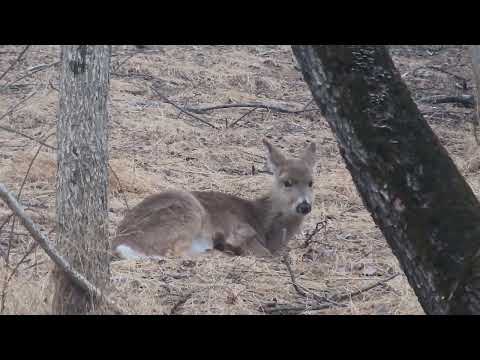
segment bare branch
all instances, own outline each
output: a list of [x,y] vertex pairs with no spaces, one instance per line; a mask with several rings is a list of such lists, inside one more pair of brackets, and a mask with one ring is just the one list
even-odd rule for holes
[[[320,303],[315,305],[309,306],[281,305],[276,304],[272,305],[270,304],[264,308],[264,312],[268,314],[299,314],[305,311],[320,310],[326,309],[334,306],[334,303]],[[399,275],[398,273],[392,275],[385,279],[379,281],[371,285],[357,291],[345,294],[335,296],[331,297],[334,302],[341,302],[350,299],[380,286],[390,281]]]
[[210,111],[219,109],[236,108],[253,108],[257,109],[259,108],[279,112],[281,113],[296,114],[313,111],[321,111],[318,108],[308,109],[307,108],[311,101],[301,109],[292,109],[291,106],[285,105],[275,104],[271,104],[264,102],[241,103],[233,104],[227,104],[212,106],[204,106],[186,107],[185,110],[195,113],[201,114]]
[[346,305],[337,302],[327,298],[327,297],[319,295],[307,289],[300,285],[296,281],[295,276],[290,264],[291,260],[288,253],[283,257],[282,261],[286,266],[289,273],[292,284],[296,292],[300,295],[306,298],[311,297],[318,303],[324,304],[325,303],[329,303],[333,306],[345,307]]
[[158,96],[164,100],[164,101],[173,106],[180,111],[193,118],[215,129],[219,129],[217,127],[205,120],[191,113],[187,110],[181,107],[174,103],[164,96],[156,89],[152,86],[151,88],[155,93]]
[[4,184],[0,183],[0,196],[10,208],[20,219],[22,223],[32,236],[39,244],[56,265],[69,277],[74,284],[91,295],[100,299],[103,299],[108,306],[117,314],[123,314],[124,312],[110,299],[105,296],[102,291],[95,286],[81,274],[71,267],[71,265],[57,251],[52,245],[49,239],[43,236],[21,206],[14,197],[7,189]]

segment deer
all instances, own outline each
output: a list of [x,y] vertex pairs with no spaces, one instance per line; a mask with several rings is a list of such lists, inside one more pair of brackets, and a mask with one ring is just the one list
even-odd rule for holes
[[298,232],[306,216],[311,212],[314,199],[313,178],[316,161],[316,147],[314,143],[308,143],[300,157],[287,157],[275,146],[267,140],[263,139],[267,154],[267,165],[273,175],[273,179],[270,191],[263,196],[250,200],[224,193],[211,191],[183,191],[169,190],[149,196],[129,211],[119,225],[112,243],[114,255],[122,259],[158,258],[164,256],[193,256],[213,250],[232,253],[241,256],[249,255],[263,257],[278,255]]

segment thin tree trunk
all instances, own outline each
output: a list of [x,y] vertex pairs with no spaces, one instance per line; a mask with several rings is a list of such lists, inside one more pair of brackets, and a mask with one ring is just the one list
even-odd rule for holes
[[480,119],[480,46],[476,45],[470,46],[473,77],[476,96],[475,95],[476,109],[476,117],[473,122],[473,131],[475,139],[478,145],[480,145],[480,141],[477,133],[479,125]]
[[[60,103],[57,127],[57,159],[58,163],[57,178],[57,247],[71,265],[97,287],[103,290],[109,279],[109,268],[107,214],[107,166],[108,162],[107,131],[107,101],[111,50],[111,46],[69,45],[62,47],[62,67],[60,89]],[[81,314],[96,310],[98,300],[76,286],[57,268],[55,272],[55,291],[52,307],[55,314]]]
[[480,241],[480,204],[441,144],[418,110],[384,46],[303,46],[292,46],[314,98],[336,136],[340,150],[364,203],[398,259],[425,312],[429,314],[480,314],[480,272],[478,256]]

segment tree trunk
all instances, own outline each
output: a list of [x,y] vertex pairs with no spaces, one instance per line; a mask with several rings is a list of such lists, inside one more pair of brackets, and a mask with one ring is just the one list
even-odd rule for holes
[[[99,288],[103,290],[109,279],[109,250],[107,220],[108,213],[107,200],[108,169],[107,124],[107,97],[109,85],[109,75],[111,50],[111,46],[70,45],[62,47],[62,68],[60,88],[60,101],[57,128],[57,196],[56,200],[57,212],[57,247],[73,267]],[[57,268],[54,274],[55,290],[52,307],[55,314],[82,314],[97,310],[98,300],[72,284],[70,280]]]
[[384,46],[303,46],[292,46],[314,98],[327,120],[338,141],[339,148],[364,203],[398,259],[425,312],[429,314],[480,314],[480,267],[478,256],[480,241],[480,205],[472,191],[417,108]]
[[473,130],[475,138],[477,145],[480,145],[480,141],[479,141],[477,133],[478,127],[480,120],[480,46],[474,45],[470,47],[471,55],[473,78],[475,85],[475,89],[476,94],[475,98],[476,108],[476,118],[473,122]]

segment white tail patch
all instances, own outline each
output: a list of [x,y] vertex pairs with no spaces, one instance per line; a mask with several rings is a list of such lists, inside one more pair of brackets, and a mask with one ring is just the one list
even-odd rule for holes
[[115,249],[119,256],[124,259],[129,260],[135,260],[145,258],[147,257],[143,254],[134,250],[128,246],[126,245],[119,245]]
[[192,244],[190,250],[191,255],[199,254],[207,251],[213,249],[213,245],[212,242],[204,238],[197,238],[193,239]]

